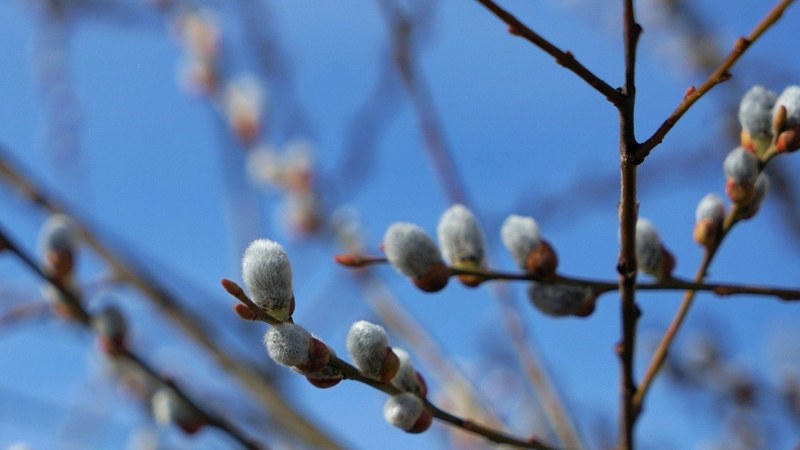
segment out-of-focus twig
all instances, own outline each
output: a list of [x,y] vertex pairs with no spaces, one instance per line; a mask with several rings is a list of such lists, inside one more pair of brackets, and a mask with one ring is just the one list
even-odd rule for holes
[[[215,414],[200,406],[198,402],[192,399],[172,381],[160,375],[156,369],[142,359],[139,355],[127,348],[119,348],[119,356],[131,362],[140,370],[170,389],[187,405],[202,416],[205,422],[223,431],[235,440],[245,448],[253,450],[258,450],[264,448],[247,437],[230,422],[219,415]],[[58,290],[63,300],[69,304],[72,318],[85,328],[92,330],[92,316],[85,310],[80,301],[72,292],[59,281],[43,271],[32,257],[13,241],[2,226],[0,226],[0,241],[4,250],[13,254],[30,270],[43,280]]]
[[62,204],[56,201],[11,163],[11,158],[7,151],[0,147],[0,178],[26,198],[51,213],[62,213],[71,216],[84,242],[107,263],[116,275],[139,291],[156,305],[165,317],[171,321],[210,355],[215,362],[235,377],[247,388],[266,406],[275,422],[288,433],[312,445],[327,448],[342,448],[339,444],[289,405],[275,387],[259,372],[246,364],[242,364],[211,339],[212,334],[197,316],[181,306],[180,302],[148,274],[145,269],[117,255],[108,247],[86,226]]

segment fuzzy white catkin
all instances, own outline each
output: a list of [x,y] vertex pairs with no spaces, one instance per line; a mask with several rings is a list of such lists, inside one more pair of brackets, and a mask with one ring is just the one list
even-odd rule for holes
[[516,215],[510,215],[504,222],[501,229],[501,238],[504,245],[511,254],[517,264],[520,268],[525,269],[527,265],[527,260],[530,252],[540,245],[541,239],[539,229],[536,222],[533,218]]
[[398,395],[390,396],[387,400],[384,406],[384,417],[387,422],[401,429],[408,431],[412,429],[422,414],[425,405],[417,395],[410,393],[404,393]]
[[767,138],[771,135],[773,108],[776,101],[776,94],[760,85],[756,85],[751,88],[743,97],[740,103],[738,118],[741,125],[752,137],[759,139],[763,139]]
[[755,182],[759,172],[758,165],[758,159],[754,154],[740,147],[738,147],[730,152],[724,161],[723,166],[724,172],[727,177],[732,179],[742,185],[749,185]]
[[355,365],[364,375],[374,378],[379,378],[387,353],[388,341],[388,337],[384,328],[378,325],[363,320],[355,323],[351,326],[347,336],[347,346],[348,352]]
[[51,252],[74,251],[77,246],[79,240],[76,227],[72,219],[63,214],[55,214],[50,216],[42,226],[39,234],[38,245],[41,253],[44,255]]
[[437,229],[437,236],[442,253],[446,261],[457,267],[465,263],[474,267],[483,267],[484,263],[485,243],[484,234],[471,211],[462,205],[456,204],[445,211],[441,217]]
[[309,353],[312,337],[310,333],[301,326],[291,323],[282,323],[272,327],[264,334],[264,344],[270,357],[278,363],[284,366],[292,367],[309,361]]
[[724,219],[725,209],[723,200],[717,195],[713,193],[709,193],[699,202],[696,211],[696,221],[709,220],[716,224],[721,224]]
[[582,309],[593,292],[587,287],[562,284],[549,284],[533,283],[528,290],[528,296],[534,306],[543,313],[547,315],[557,317],[571,315]]
[[790,127],[800,125],[800,86],[795,85],[786,88],[776,100],[773,114],[781,106],[785,107],[787,111],[787,125]]
[[391,384],[402,391],[411,392],[417,392],[419,388],[419,380],[415,369],[409,355],[405,350],[398,348],[393,348],[393,351],[399,359],[399,368],[397,373],[391,381]]
[[433,266],[441,261],[441,256],[436,245],[424,231],[415,224],[404,222],[399,222],[391,225],[386,232],[383,241],[385,254],[393,267],[406,276],[413,278],[423,277]]
[[249,291],[254,303],[269,314],[282,321],[288,320],[291,303],[293,297],[292,274],[290,262],[286,253],[280,244],[266,239],[259,239],[250,244],[243,255],[242,264],[242,274],[244,282]]
[[635,247],[638,269],[649,275],[657,276],[661,273],[663,253],[661,239],[654,225],[647,219],[640,218],[636,224]]

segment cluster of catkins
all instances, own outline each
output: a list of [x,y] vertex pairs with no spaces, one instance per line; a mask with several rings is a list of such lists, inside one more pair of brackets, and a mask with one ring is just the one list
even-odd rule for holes
[[[244,281],[254,304],[277,321],[265,334],[264,343],[270,357],[278,363],[304,375],[312,385],[322,388],[329,388],[339,383],[344,378],[341,370],[329,364],[335,352],[301,326],[294,323],[291,318],[295,303],[292,284],[291,266],[287,255],[281,245],[269,240],[257,240],[250,244],[243,257],[242,268]],[[359,321],[352,325],[347,337],[347,348],[355,366],[362,375],[377,382],[389,384],[401,393],[389,397],[384,408],[384,416],[388,422],[408,432],[421,432],[429,428],[433,417],[423,401],[427,393],[425,382],[413,367],[409,355],[403,350],[390,348],[385,330],[380,326],[364,321]]]
[[[722,166],[726,177],[725,192],[732,203],[739,219],[750,219],[757,213],[769,187],[769,180],[762,167],[773,157],[784,152],[792,152],[800,149],[800,86],[789,86],[779,96],[761,86],[753,86],[741,100],[738,117],[742,127],[741,138],[741,145],[729,153]],[[716,244],[723,225],[725,214],[725,207],[721,198],[714,194],[708,194],[698,205],[696,212],[697,221],[694,231],[694,238],[699,244],[707,247]]]
[[[416,286],[425,291],[434,292],[444,288],[454,270],[480,271],[486,268],[484,233],[471,211],[462,205],[455,205],[444,211],[437,228],[438,246],[418,225],[402,222],[391,225],[384,235],[383,249],[391,265],[401,273],[411,279]],[[552,246],[541,237],[537,223],[533,218],[511,215],[503,223],[500,234],[504,245],[522,270],[539,278],[544,282],[533,282],[529,290],[529,296],[534,306],[544,313],[553,316],[588,316],[593,311],[596,297],[591,288],[569,284],[546,282],[555,275],[558,264],[557,255]],[[479,273],[457,274],[462,283],[471,287],[478,286],[484,279]]]

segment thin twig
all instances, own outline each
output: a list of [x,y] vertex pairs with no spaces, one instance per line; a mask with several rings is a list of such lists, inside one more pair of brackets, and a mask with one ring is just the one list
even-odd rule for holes
[[596,90],[605,96],[608,101],[618,107],[624,103],[624,94],[611,86],[579,62],[571,52],[561,50],[527,26],[510,13],[491,0],[476,0],[509,26],[510,33],[521,37],[529,41],[553,57],[558,64],[573,72]]
[[[710,283],[671,276],[671,277],[652,282],[636,283],[635,289],[645,291],[659,291],[688,290],[713,293],[718,296],[750,295],[774,297],[779,300],[786,301],[800,301],[800,289],[793,289],[764,286],[720,283]],[[546,277],[531,273],[521,273],[503,272],[486,269],[466,269],[451,267],[446,267],[452,276],[465,275],[480,277],[484,282],[493,281],[512,281],[535,282],[546,284],[564,284],[582,286],[590,288],[599,295],[619,290],[619,284],[615,282],[569,276],[557,274]],[[349,261],[358,261],[358,265],[344,264],[350,267],[365,267],[370,265],[385,264],[389,263],[386,258],[360,255],[345,255]]]
[[[209,412],[200,406],[172,381],[163,376],[154,368],[143,360],[138,354],[123,346],[118,357],[124,358],[134,364],[137,368],[162,384],[172,389],[182,402],[201,415],[206,423],[219,429],[227,434],[247,449],[256,450],[266,448],[249,439],[231,423],[220,416]],[[41,269],[34,259],[13,242],[4,228],[0,225],[0,240],[4,244],[3,248],[13,254],[32,272],[58,290],[60,297],[69,307],[71,318],[88,330],[92,331],[92,317],[83,306],[72,290],[68,289],[63,283]]]
[[661,143],[668,133],[688,110],[704,95],[715,86],[731,78],[729,71],[737,62],[748,48],[757,40],[774,24],[778,21],[786,9],[792,4],[795,0],[780,0],[755,27],[747,37],[739,37],[728,55],[711,75],[697,88],[691,88],[673,112],[647,140],[641,143],[636,151],[635,160],[641,163],[657,145]]

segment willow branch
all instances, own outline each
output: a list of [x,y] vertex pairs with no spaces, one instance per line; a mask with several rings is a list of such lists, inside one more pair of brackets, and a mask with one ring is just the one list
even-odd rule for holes
[[[198,402],[192,399],[172,381],[162,375],[137,354],[129,349],[123,347],[119,356],[131,362],[140,370],[163,385],[171,388],[180,400],[203,417],[204,422],[221,430],[247,449],[256,450],[265,448],[247,437],[232,424],[220,416],[212,413],[200,406]],[[12,240],[4,228],[0,225],[0,247],[13,254],[30,270],[40,278],[48,283],[57,290],[70,309],[71,318],[88,330],[92,331],[92,317],[83,306],[72,290],[68,289],[64,284],[41,269],[34,259]]]
[[611,86],[578,61],[571,52],[562,50],[538,34],[492,0],[476,0],[509,26],[509,32],[530,42],[552,56],[558,64],[573,72],[606,98],[609,102],[618,107],[624,103],[624,94]]
[[0,178],[28,200],[51,213],[62,213],[71,217],[83,241],[102,259],[106,262],[117,277],[129,284],[141,293],[157,307],[163,315],[206,351],[218,365],[233,376],[269,409],[272,418],[282,429],[313,446],[338,449],[342,447],[300,413],[287,403],[280,392],[257,370],[240,362],[219,346],[210,336],[212,335],[206,327],[202,326],[200,318],[187,309],[143,268],[117,254],[106,245],[64,205],[50,196],[29,177],[11,163],[11,155],[0,146]]
[[[684,291],[688,290],[712,293],[721,297],[737,295],[750,295],[774,297],[779,300],[786,301],[800,301],[800,289],[793,289],[753,285],[702,282],[702,280],[689,280],[673,276],[652,282],[636,283],[635,288],[642,291]],[[511,281],[534,282],[545,284],[566,284],[586,287],[592,289],[594,293],[600,295],[619,290],[619,284],[615,282],[556,274],[546,277],[531,273],[522,272],[516,273],[491,270],[467,269],[448,267],[451,276],[466,275],[482,278],[484,282],[491,281]],[[346,266],[353,267],[364,267],[381,264],[388,264],[388,260],[383,257],[378,257],[358,255],[339,255],[336,260]]]
[[780,19],[786,9],[792,4],[795,0],[780,0],[767,14],[746,37],[739,37],[728,55],[716,69],[699,87],[689,89],[677,107],[653,134],[650,138],[640,144],[636,152],[636,160],[640,162],[644,160],[656,146],[660,144],[668,133],[688,110],[703,96],[715,86],[726,81],[731,77],[730,70],[738,61],[748,48],[755,42],[773,25]]

